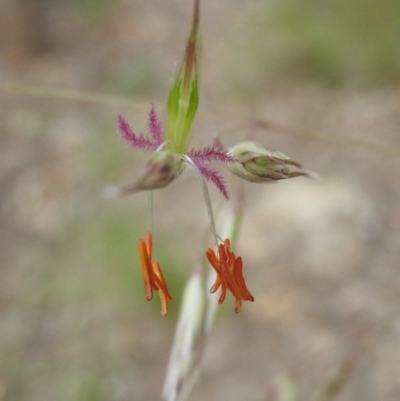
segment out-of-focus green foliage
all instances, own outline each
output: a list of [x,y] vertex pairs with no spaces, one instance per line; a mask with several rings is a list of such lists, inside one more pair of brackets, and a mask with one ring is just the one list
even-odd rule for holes
[[253,51],[259,54],[260,67],[268,74],[279,77],[299,79],[310,78],[333,84],[349,83],[367,85],[384,83],[400,79],[400,50],[399,46],[400,30],[400,2],[396,0],[338,0],[332,1],[306,0],[285,0],[276,2],[265,7],[265,12],[256,17],[256,25]]
[[106,0],[74,0],[74,3],[80,13],[85,17],[89,19],[100,19],[106,17],[112,9],[113,2]]
[[113,72],[108,82],[106,83],[105,88],[109,93],[115,92],[121,94],[133,96],[146,95],[151,91],[154,91],[158,83],[158,79],[152,66],[144,64],[139,61],[132,61],[129,66],[123,66],[122,68],[113,70]]

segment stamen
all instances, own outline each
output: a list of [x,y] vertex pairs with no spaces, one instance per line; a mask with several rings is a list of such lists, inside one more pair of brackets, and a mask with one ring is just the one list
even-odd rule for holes
[[169,292],[160,264],[156,261],[152,259],[152,236],[151,231],[147,232],[145,241],[141,239],[138,242],[139,256],[142,274],[144,282],[146,299],[151,300],[153,296],[153,290],[159,291],[161,306],[161,314],[166,315],[168,311],[168,301],[172,300],[173,298]]
[[254,298],[246,286],[242,273],[243,263],[241,257],[236,257],[234,253],[230,250],[230,243],[229,239],[225,239],[224,243],[218,246],[218,258],[213,249],[209,248],[207,249],[206,254],[207,258],[217,273],[217,277],[209,292],[214,293],[221,287],[221,293],[218,301],[220,304],[225,301],[226,294],[226,290],[229,290],[236,299],[235,306],[235,312],[237,313],[241,310],[242,302],[245,301],[249,301],[253,302]]

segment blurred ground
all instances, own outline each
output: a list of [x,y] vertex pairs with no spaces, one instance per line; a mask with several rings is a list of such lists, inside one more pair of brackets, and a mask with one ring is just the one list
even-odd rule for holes
[[[400,14],[397,1],[373,2],[340,2],[326,9],[313,0],[274,2],[223,0],[203,3],[203,98],[193,142],[206,145],[217,132],[226,145],[248,136],[281,150],[323,177],[319,184],[299,178],[268,186],[246,184],[246,211],[237,251],[243,256],[248,285],[256,299],[255,304],[245,304],[240,315],[234,315],[232,301],[223,306],[206,351],[204,373],[190,400],[265,400],[269,384],[282,372],[291,372],[299,383],[303,400],[309,399],[333,368],[350,359],[355,370],[338,401],[391,401],[400,400],[400,278],[399,271],[400,187],[397,175],[400,170],[400,56],[397,43]],[[0,84],[18,83],[131,96],[132,107],[89,103],[77,98],[39,97],[12,91],[0,94],[0,400],[52,400],[158,400],[160,394],[183,285],[193,263],[203,251],[207,221],[200,186],[189,173],[155,196],[156,249],[176,298],[170,315],[162,319],[156,302],[146,303],[137,266],[136,243],[146,230],[146,195],[105,202],[100,195],[107,184],[124,184],[133,179],[145,156],[125,147],[117,136],[116,117],[121,112],[137,130],[144,130],[147,106],[153,101],[162,113],[175,62],[180,59],[190,19],[190,2],[149,0],[126,2],[4,0],[0,6],[1,47]],[[339,138],[344,135],[384,145],[393,153],[360,147]],[[339,140],[340,144],[291,136],[292,128]],[[250,127],[256,119],[275,123],[274,130]],[[239,183],[233,177],[228,180],[233,200]],[[220,195],[211,190],[216,203],[224,205]]]

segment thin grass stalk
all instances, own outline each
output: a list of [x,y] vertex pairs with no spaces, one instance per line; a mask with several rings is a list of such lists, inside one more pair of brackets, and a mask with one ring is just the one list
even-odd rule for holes
[[[168,366],[163,389],[163,398],[167,401],[183,401],[187,400],[200,374],[203,355],[207,342],[208,337],[212,329],[217,311],[219,292],[212,294],[209,291],[212,281],[215,281],[215,271],[210,267],[205,268],[205,259],[202,264],[196,266],[186,285]],[[236,201],[231,203],[224,221],[223,238],[231,238],[233,243],[236,243],[241,223],[244,203],[242,189]]]

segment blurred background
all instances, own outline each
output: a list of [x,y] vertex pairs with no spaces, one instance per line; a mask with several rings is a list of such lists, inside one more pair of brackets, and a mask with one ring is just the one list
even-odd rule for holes
[[[190,400],[265,401],[275,379],[287,371],[299,384],[300,399],[308,401],[334,368],[348,362],[354,369],[337,400],[390,401],[400,400],[400,276],[399,272],[400,190],[400,2],[396,0],[338,0],[332,3],[315,0],[204,0],[202,6],[203,49],[201,106],[194,132],[193,144],[206,145],[217,135],[228,146],[250,137],[278,149],[323,177],[319,183],[300,178],[273,185],[245,185],[247,207],[236,252],[243,257],[248,286],[257,301],[244,305],[241,314],[235,316],[231,298],[221,308],[205,354],[204,372]],[[123,145],[117,133],[117,115],[122,113],[137,131],[145,131],[147,110],[154,101],[161,115],[177,61],[181,59],[190,22],[192,3],[184,0],[0,0],[0,401],[96,401],[159,400],[184,283],[206,247],[207,217],[199,182],[188,172],[164,190],[155,192],[155,249],[175,297],[168,317],[160,317],[158,301],[145,302],[135,245],[146,230],[147,194],[109,201],[101,196],[106,185],[131,183],[147,157]],[[234,201],[239,182],[224,169]],[[214,204],[222,211],[226,201],[211,188]],[[358,140],[379,144],[368,148],[357,145]]]

